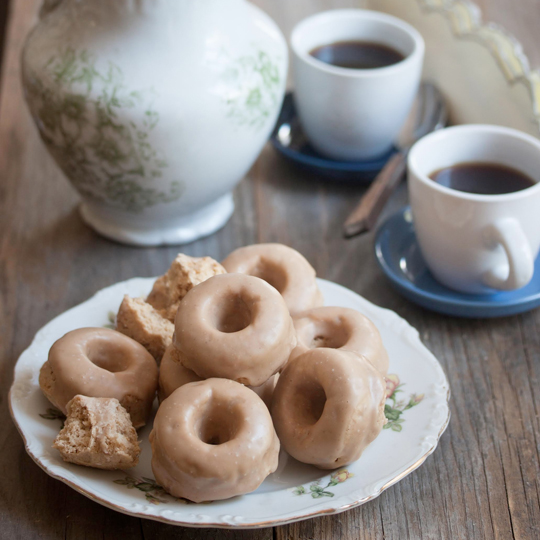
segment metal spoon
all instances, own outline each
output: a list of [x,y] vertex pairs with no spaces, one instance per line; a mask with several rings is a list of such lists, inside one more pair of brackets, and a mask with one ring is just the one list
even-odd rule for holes
[[418,101],[418,108],[414,128],[409,139],[401,148],[388,162],[376,177],[356,208],[350,215],[344,225],[344,237],[350,238],[368,231],[372,229],[388,200],[404,176],[408,153],[415,142],[427,134],[444,127],[447,121],[447,108],[442,95],[438,89],[431,83],[423,82],[420,87]]

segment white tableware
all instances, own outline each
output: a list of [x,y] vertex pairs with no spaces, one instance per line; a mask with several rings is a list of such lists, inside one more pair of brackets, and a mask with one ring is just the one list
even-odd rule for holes
[[362,0],[361,6],[390,14],[406,21],[417,29],[425,40],[426,48],[423,77],[436,83],[443,92],[451,113],[451,124],[473,123],[495,124],[515,128],[538,137],[540,133],[540,71],[532,69],[520,41],[520,36],[513,36],[503,26],[483,20],[481,9],[472,0]]
[[[477,294],[522,288],[531,280],[534,270],[534,261],[540,249],[540,140],[513,129],[487,125],[464,125],[450,128],[428,135],[414,145],[409,155],[408,166],[410,200],[417,237],[423,255],[434,276],[443,284],[458,291]],[[429,178],[430,174],[445,167],[468,162],[495,163],[512,167],[522,172],[535,181],[536,185],[513,193],[493,195],[482,195],[463,192],[442,186]]]
[[[419,33],[408,24],[392,16],[371,11],[350,9],[328,11],[311,16],[298,24],[292,33],[291,42],[293,56],[295,99],[303,128],[311,143],[318,151],[335,159],[354,161],[373,158],[389,151],[406,119],[418,90],[424,53],[424,43]],[[375,69],[348,69],[327,64],[311,56],[310,52],[317,47],[338,42],[355,40],[375,42],[390,46],[403,54],[405,59],[393,65]]]
[[286,43],[279,29],[263,11],[243,0],[56,0],[46,2],[40,20],[28,37],[23,54],[23,81],[28,105],[48,150],[82,197],[82,218],[101,234],[122,242],[141,245],[177,244],[191,241],[222,228],[234,209],[231,191],[248,171],[268,139],[280,109],[285,89],[288,59]]
[[370,318],[378,327],[390,357],[390,374],[388,378],[387,427],[356,462],[338,471],[324,471],[299,463],[282,452],[278,469],[252,494],[223,501],[201,504],[190,503],[170,497],[155,483],[150,465],[151,451],[148,436],[152,426],[147,426],[139,434],[142,444],[141,460],[137,467],[128,471],[106,472],[65,463],[51,445],[61,426],[61,421],[39,389],[38,374],[51,345],[66,332],[79,327],[109,325],[125,293],[135,297],[148,295],[155,279],[136,278],[104,289],[89,300],[57,317],[38,332],[32,344],[19,358],[9,399],[12,416],[24,440],[27,452],[46,473],[60,480],[91,499],[117,511],[173,524],[196,527],[253,528],[283,524],[317,516],[341,512],[369,501],[419,467],[434,450],[449,421],[449,385],[441,366],[420,340],[417,331],[395,313],[378,307],[345,288],[324,280],[318,280],[327,305],[343,306],[359,310]]

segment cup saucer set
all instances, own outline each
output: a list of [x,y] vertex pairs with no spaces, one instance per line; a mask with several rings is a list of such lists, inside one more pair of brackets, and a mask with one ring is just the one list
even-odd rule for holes
[[[454,316],[481,318],[514,315],[540,306],[540,260],[538,256],[540,239],[540,140],[512,129],[488,125],[465,125],[449,128],[425,137],[414,146],[409,156],[408,183],[411,207],[401,211],[383,224],[376,233],[375,250],[378,263],[395,288],[409,299],[429,309]],[[495,195],[472,194],[445,187],[427,177],[431,172],[458,162],[495,162],[520,169],[537,183],[533,186],[517,192]]]
[[[540,306],[540,272],[534,272],[540,244],[540,140],[517,130],[489,125],[462,125],[441,130],[423,137],[410,150],[407,168],[411,206],[385,222],[376,233],[375,252],[379,265],[394,287],[407,298],[426,308],[453,316],[485,318],[512,315]],[[412,26],[390,15],[360,10],[338,10],[315,15],[301,22],[294,30],[291,39],[293,58],[295,93],[287,96],[271,139],[277,151],[303,168],[336,180],[365,183],[373,179],[397,150],[394,144],[410,110],[419,86],[425,47],[422,37]],[[428,177],[437,170],[463,163],[494,163],[522,171],[537,184],[515,193],[480,195],[444,187]],[[309,53],[323,44],[355,40],[358,36],[367,41],[381,39],[406,57],[397,64],[376,69],[355,70],[322,63]]]

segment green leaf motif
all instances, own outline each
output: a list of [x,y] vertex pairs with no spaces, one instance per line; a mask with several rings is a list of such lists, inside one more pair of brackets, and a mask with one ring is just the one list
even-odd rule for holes
[[313,482],[309,485],[309,491],[303,486],[297,486],[292,491],[294,495],[299,496],[309,493],[314,500],[323,497],[334,497],[334,493],[328,490],[329,487],[334,487],[346,481],[354,475],[346,469],[340,469],[332,474],[327,484],[323,487],[320,480]]
[[[397,399],[397,394],[402,393],[403,384],[399,384],[399,377],[394,374],[389,374],[387,377],[387,402],[384,408],[384,412],[387,422],[382,428],[386,430],[391,430],[395,432],[401,432],[403,428],[402,424],[406,420],[400,417],[406,411],[418,405],[424,399],[424,394],[411,394],[408,401],[402,401]],[[389,390],[388,384],[391,385]]]
[[66,417],[61,411],[55,408],[47,408],[46,413],[40,414],[39,415],[40,417],[49,420],[60,420],[61,422],[61,428],[63,428]]
[[222,75],[222,80],[226,90],[223,95],[223,100],[228,108],[228,117],[238,125],[247,126],[256,130],[262,128],[275,110],[280,98],[279,91],[281,79],[278,61],[264,51],[255,48],[252,53],[234,60],[227,57],[226,52],[222,55],[228,60],[223,62],[229,65]]
[[140,479],[129,476],[114,480],[112,481],[116,484],[125,486],[129,489],[136,489],[144,493],[147,501],[154,505],[176,501],[183,502],[189,505],[190,501],[183,499],[176,498],[170,495],[160,486],[156,483],[154,479],[142,477]]
[[403,412],[399,410],[391,407],[390,405],[386,404],[385,407],[385,415],[388,420],[397,420]]
[[162,176],[163,170],[168,167],[166,157],[148,142],[151,132],[159,124],[159,115],[152,105],[155,94],[152,90],[131,92],[125,85],[122,69],[110,62],[105,69],[96,68],[96,59],[86,51],[68,48],[50,59],[46,65],[50,77],[39,77],[33,73],[25,77],[26,87],[32,112],[37,121],[40,133],[56,161],[80,193],[86,197],[135,213],[152,206],[177,200],[183,195],[184,187],[180,181],[171,182],[167,191],[160,191],[151,185],[153,180]]

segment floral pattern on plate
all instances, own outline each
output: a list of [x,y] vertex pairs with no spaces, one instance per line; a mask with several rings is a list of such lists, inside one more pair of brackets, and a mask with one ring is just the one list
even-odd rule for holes
[[406,420],[400,417],[405,411],[418,405],[424,399],[424,394],[411,394],[408,400],[397,400],[397,394],[403,392],[402,388],[404,384],[400,382],[399,376],[395,374],[388,374],[386,377],[387,399],[385,406],[385,415],[387,419],[387,423],[383,427],[383,429],[390,429],[396,432],[402,432],[402,424]]

